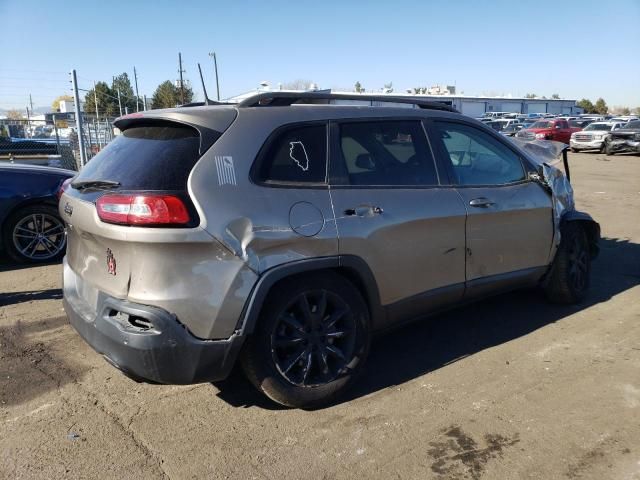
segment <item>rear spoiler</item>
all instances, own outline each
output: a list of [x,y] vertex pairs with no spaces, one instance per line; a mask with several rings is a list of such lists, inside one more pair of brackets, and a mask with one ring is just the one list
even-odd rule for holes
[[203,155],[215,142],[233,122],[237,116],[237,110],[233,108],[202,109],[196,107],[186,110],[158,110],[150,112],[137,112],[114,119],[113,125],[123,131],[133,127],[142,126],[158,126],[175,124],[192,128],[198,132],[200,139],[199,154]]

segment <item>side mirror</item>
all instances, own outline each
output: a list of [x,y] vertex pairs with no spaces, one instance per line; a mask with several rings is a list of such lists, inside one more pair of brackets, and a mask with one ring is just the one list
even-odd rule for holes
[[355,163],[358,168],[366,170],[375,170],[375,164],[370,154],[360,154],[356,157],[356,161]]

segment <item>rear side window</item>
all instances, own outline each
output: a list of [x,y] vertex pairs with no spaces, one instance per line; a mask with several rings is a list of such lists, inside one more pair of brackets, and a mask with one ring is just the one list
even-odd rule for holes
[[419,186],[438,185],[438,179],[433,160],[420,121],[376,121],[372,122],[344,123],[340,127],[340,146],[350,185],[387,186]]
[[273,141],[269,143],[265,154],[260,160],[258,171],[258,180],[262,182],[290,183],[294,184],[303,183],[325,183],[327,166],[327,142],[326,125],[317,125],[292,127],[280,132]]
[[188,177],[199,157],[200,136],[194,128],[173,123],[158,124],[139,126],[129,128],[111,142],[82,169],[75,181],[100,180],[115,181],[121,183],[120,190],[186,190]]

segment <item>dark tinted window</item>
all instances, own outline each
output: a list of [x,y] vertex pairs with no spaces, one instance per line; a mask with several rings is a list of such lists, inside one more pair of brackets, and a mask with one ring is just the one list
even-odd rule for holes
[[126,130],[112,141],[82,169],[75,181],[98,180],[109,180],[122,183],[120,189],[171,190],[186,190],[188,176],[199,157],[199,148],[200,140],[198,132],[192,128],[175,124],[132,127]]
[[631,128],[635,129],[640,128],[640,120],[635,120],[637,121],[631,121],[626,124],[623,128]]
[[261,181],[267,181],[297,183],[323,183],[326,179],[327,141],[325,125],[315,125],[311,126],[294,127],[281,133],[269,147],[266,154],[261,160],[259,175]]
[[434,163],[420,121],[378,121],[376,122],[348,123],[340,125],[340,145],[350,184],[355,185],[388,186],[403,186],[436,185],[438,181]]
[[441,140],[446,154],[453,167],[456,183],[460,185],[497,185],[511,183],[525,179],[524,170],[518,155],[487,133],[475,128],[464,125],[442,122],[436,122],[436,133]]

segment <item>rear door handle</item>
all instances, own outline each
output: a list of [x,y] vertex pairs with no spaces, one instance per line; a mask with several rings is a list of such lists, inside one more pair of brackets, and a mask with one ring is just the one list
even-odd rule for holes
[[495,202],[493,202],[487,198],[483,197],[478,197],[480,198],[472,199],[469,203],[469,205],[474,207],[478,207],[485,208],[495,204]]
[[357,216],[364,217],[382,214],[383,212],[383,208],[376,206],[362,205],[355,208],[349,208],[344,210],[344,214],[348,216]]

